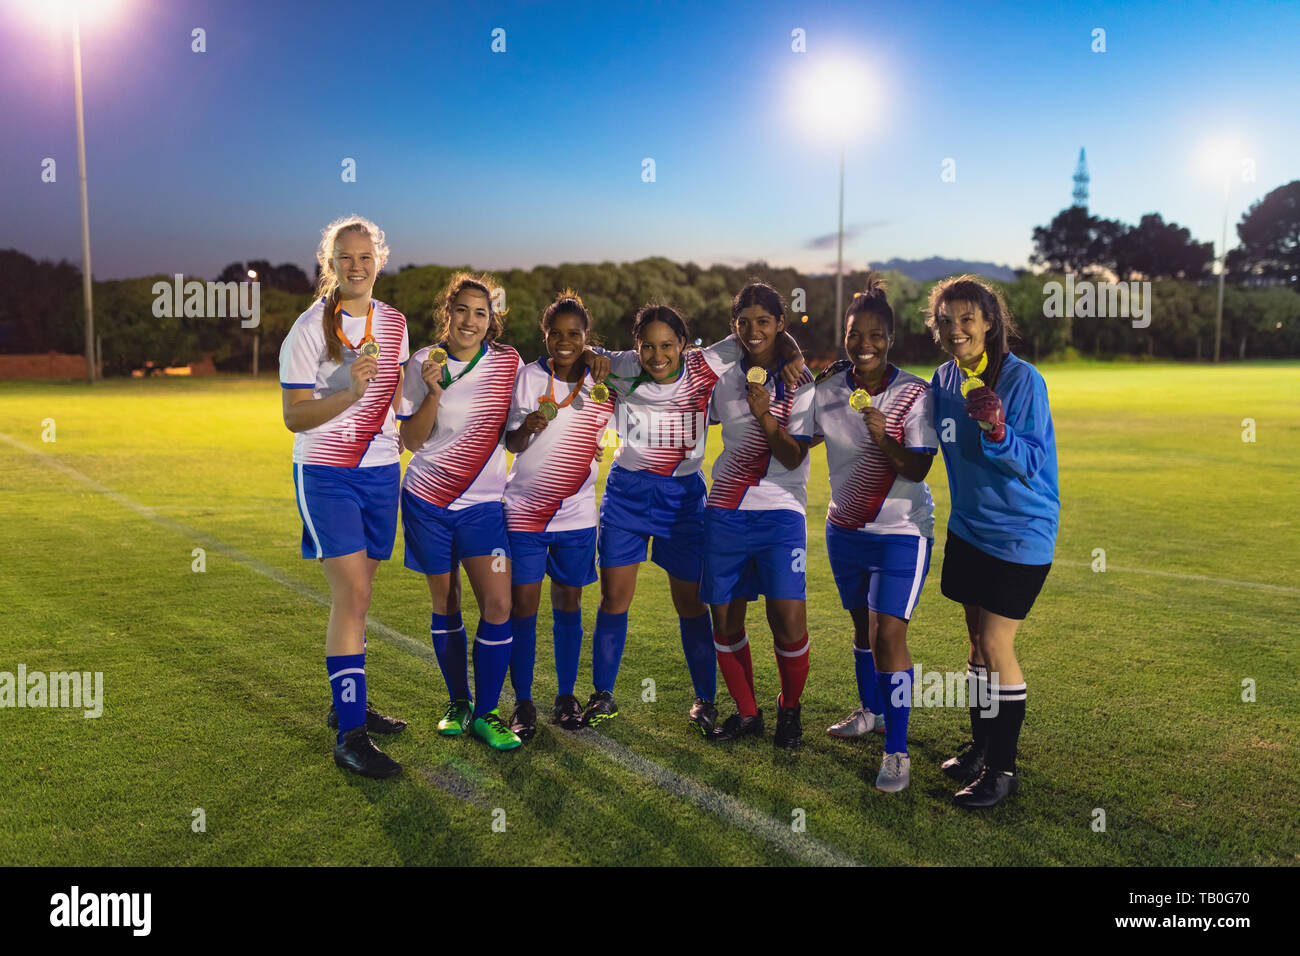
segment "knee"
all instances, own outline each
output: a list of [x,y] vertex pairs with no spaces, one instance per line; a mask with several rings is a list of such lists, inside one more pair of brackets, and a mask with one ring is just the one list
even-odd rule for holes
[[[553,585],[551,591],[551,600],[553,609],[564,612],[575,612],[581,610],[581,589]],[[533,612],[536,613],[536,603],[534,603]]]
[[708,608],[699,600],[698,596],[682,596],[674,595],[674,606],[679,617],[688,618],[697,617],[707,612]]

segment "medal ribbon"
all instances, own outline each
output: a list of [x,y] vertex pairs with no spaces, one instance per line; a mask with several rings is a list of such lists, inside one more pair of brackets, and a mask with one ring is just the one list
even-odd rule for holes
[[[372,298],[367,312],[365,330],[363,336],[357,344],[353,345],[343,333],[341,318],[336,330],[339,340],[350,349],[357,350],[368,341],[375,340],[371,330],[374,311],[374,303]],[[335,316],[341,316],[342,308],[341,298],[335,309]]]
[[[450,359],[450,350],[448,350],[449,356],[448,363],[443,365],[443,371],[441,383],[441,387],[445,389],[455,382],[469,373],[475,366],[486,352],[487,348],[486,342],[481,344],[479,352],[469,362],[465,368],[454,377],[450,375],[449,365]],[[446,343],[440,343],[440,347],[446,348]]]
[[555,398],[554,386],[555,380],[553,369],[550,374],[550,382],[547,395],[539,396],[539,402],[550,402],[560,409],[568,407],[579,393],[586,376],[585,371],[583,376],[575,385],[568,397],[562,402],[557,402]]
[[986,351],[981,356],[974,370],[967,370],[958,362],[958,366],[963,378],[977,377],[981,375],[986,371],[988,364],[988,356]]

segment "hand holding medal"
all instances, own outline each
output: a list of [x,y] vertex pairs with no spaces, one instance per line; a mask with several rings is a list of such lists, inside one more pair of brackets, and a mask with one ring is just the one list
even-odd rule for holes
[[980,427],[993,442],[1000,442],[1005,437],[1004,416],[1001,400],[993,390],[989,388],[979,376],[987,369],[988,362],[987,353],[982,355],[974,370],[970,371],[958,366],[963,378],[960,387],[961,394],[966,401],[966,411],[971,418],[975,419]]
[[757,366],[753,366],[746,372],[747,392],[746,398],[750,409],[755,418],[761,421],[764,415],[770,411],[770,398],[766,388],[766,383],[768,376],[767,370]]

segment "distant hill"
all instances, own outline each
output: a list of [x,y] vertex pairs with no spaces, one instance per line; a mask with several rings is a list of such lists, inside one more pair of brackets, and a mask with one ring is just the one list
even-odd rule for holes
[[912,279],[923,282],[941,278],[955,274],[972,273],[1002,281],[1016,281],[1016,272],[1012,268],[988,262],[949,259],[938,257],[931,257],[923,260],[891,259],[885,262],[872,264],[872,268],[881,271],[897,270]]

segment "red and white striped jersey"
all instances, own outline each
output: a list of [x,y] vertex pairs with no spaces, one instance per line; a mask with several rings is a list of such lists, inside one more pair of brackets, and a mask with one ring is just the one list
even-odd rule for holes
[[[506,478],[506,454],[502,441],[504,427],[509,413],[516,375],[523,363],[513,347],[488,345],[474,368],[442,391],[434,431],[410,460],[403,478],[404,489],[433,504],[453,511],[502,498]],[[402,398],[396,413],[399,420],[410,418],[419,408],[429,392],[419,371],[433,346],[426,346],[412,356],[405,375]],[[453,379],[469,365],[449,356],[446,368]]]
[[625,380],[613,379],[610,384],[618,396],[613,421],[621,442],[613,462],[628,471],[643,470],[666,476],[685,476],[698,473],[704,459],[707,431],[707,411],[709,398],[718,377],[740,360],[743,350],[732,335],[704,349],[691,349],[682,353],[682,370],[675,382],[660,384],[650,381],[640,384],[629,395],[630,381],[643,371],[637,350],[610,352],[612,374]]
[[[371,333],[381,347],[377,376],[371,381],[363,397],[334,418],[318,426],[294,434],[293,463],[349,467],[369,467],[398,463],[400,456],[392,403],[398,384],[400,366],[407,361],[409,349],[405,316],[395,309],[375,299]],[[278,359],[282,389],[312,389],[312,399],[321,399],[351,387],[350,367],[360,353],[343,345],[341,363],[328,358],[322,321],[325,300],[319,299],[297,319],[283,342]],[[366,315],[355,316],[343,311],[340,328],[349,341],[360,344],[366,325]]]
[[[614,410],[613,399],[598,404],[590,399],[591,378],[588,372],[571,404],[560,409],[544,430],[532,437],[528,446],[516,455],[505,487],[504,500],[508,529],[517,532],[566,531],[595,527],[597,520],[595,489],[598,467],[593,458]],[[518,428],[529,414],[539,409],[540,399],[551,391],[550,359],[544,357],[523,367],[516,380],[513,401],[506,427],[507,433]],[[573,384],[557,381],[553,389],[557,405],[572,393]]]
[[[933,537],[934,521],[932,498],[925,482],[912,482],[897,474],[869,435],[863,413],[850,408],[849,395],[857,388],[851,368],[822,380],[816,387],[816,433],[825,438],[831,493],[827,521],[842,528],[885,534],[903,534]],[[908,449],[937,453],[938,441],[932,418],[930,386],[925,380],[890,365],[888,382],[880,393],[872,396],[872,405],[885,414],[887,434]]]
[[[773,455],[763,430],[748,406],[746,370],[738,363],[722,375],[714,389],[709,411],[710,423],[721,423],[723,447],[713,466],[708,507],[733,510],[794,510],[805,514],[810,463],[807,455],[795,470],[786,469]],[[771,413],[790,436],[812,441],[814,433],[814,399],[813,376],[805,367],[798,388],[792,391],[782,383],[780,399],[776,398],[779,375],[769,372],[767,386]]]

